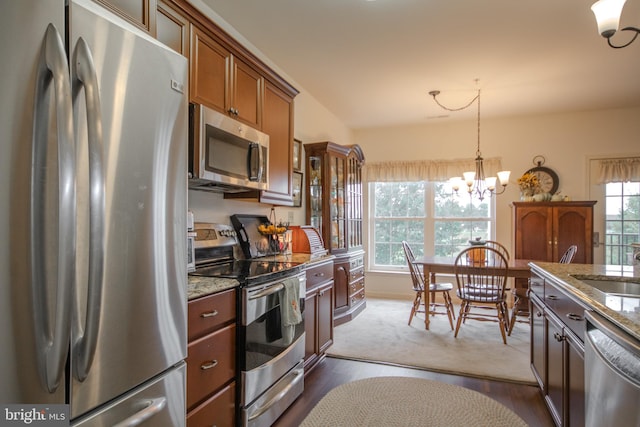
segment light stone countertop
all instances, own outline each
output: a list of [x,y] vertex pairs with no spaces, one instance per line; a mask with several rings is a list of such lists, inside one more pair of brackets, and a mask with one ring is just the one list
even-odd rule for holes
[[564,264],[533,261],[530,265],[532,270],[543,276],[552,279],[554,283],[558,285],[569,294],[582,302],[597,313],[606,318],[640,341],[640,298],[615,296],[606,294],[580,280],[576,279],[573,275],[589,276],[594,279],[609,279],[615,278],[625,281],[640,282],[640,267],[587,264]]
[[[240,286],[240,282],[236,279],[195,276],[189,275],[188,280],[187,292],[188,300],[199,298],[211,294],[238,287]],[[282,262],[293,262],[310,265],[319,262],[334,258],[334,255],[326,255],[312,258],[310,254],[298,253],[293,254],[270,256],[264,258]]]

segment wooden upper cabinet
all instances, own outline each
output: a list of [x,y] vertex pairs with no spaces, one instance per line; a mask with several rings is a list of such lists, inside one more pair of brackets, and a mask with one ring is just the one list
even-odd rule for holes
[[155,34],[156,18],[156,0],[96,0],[101,4],[150,34]]
[[190,72],[190,101],[202,104],[219,111],[226,112],[226,106],[231,103],[228,99],[227,83],[230,79],[228,65],[231,60],[231,53],[197,27],[192,24],[191,29]]
[[293,99],[270,83],[266,83],[265,88],[263,119],[263,131],[269,135],[270,152],[269,161],[269,191],[262,194],[259,200],[264,203],[283,204],[293,204],[292,191],[293,124]]
[[156,20],[156,38],[161,42],[186,57],[189,57],[189,23],[188,19],[176,11],[162,0],[158,0]]
[[231,72],[232,79],[228,84],[231,95],[229,108],[227,108],[227,112],[243,122],[259,129],[262,129],[262,96],[264,80],[260,74],[248,65],[240,60],[236,57],[232,57],[231,65],[232,73]]
[[569,246],[578,245],[578,250],[574,259],[573,263],[593,263],[593,209],[594,201],[579,202],[514,202],[513,205],[515,258],[553,262],[558,262]]
[[231,116],[251,126],[261,129],[262,123],[262,104],[263,78],[260,74],[207,34],[196,26],[192,26],[190,61],[191,65],[190,98],[191,102],[202,104]]

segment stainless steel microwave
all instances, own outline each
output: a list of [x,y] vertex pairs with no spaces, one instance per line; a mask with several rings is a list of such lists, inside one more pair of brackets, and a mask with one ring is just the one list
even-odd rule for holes
[[191,125],[189,151],[189,187],[195,189],[222,192],[242,192],[248,189],[259,190],[268,190],[269,136],[224,114],[201,105],[193,104],[190,107],[190,119]]

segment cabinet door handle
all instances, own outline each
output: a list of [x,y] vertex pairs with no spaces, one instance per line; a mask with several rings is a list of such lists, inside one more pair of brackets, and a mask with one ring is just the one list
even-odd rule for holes
[[215,367],[216,365],[217,367],[218,362],[217,360],[213,360],[211,361],[210,361],[201,365],[201,369],[203,370],[207,370]]
[[324,273],[315,273],[315,277],[323,277],[324,275]]
[[537,317],[541,317],[542,316],[542,312],[538,311],[537,310],[536,315]]
[[561,342],[565,339],[564,336],[557,332],[554,333],[554,339],[555,337],[556,341]]
[[577,321],[581,321],[583,320],[583,316],[573,313],[569,313],[565,315],[567,316],[566,317],[572,320]]
[[558,297],[554,295],[550,295],[546,297],[549,299],[552,300],[556,301],[554,300],[558,300]]
[[201,316],[202,318],[206,318],[213,317],[217,315],[218,315],[218,311],[214,309],[213,311],[207,312],[202,313]]

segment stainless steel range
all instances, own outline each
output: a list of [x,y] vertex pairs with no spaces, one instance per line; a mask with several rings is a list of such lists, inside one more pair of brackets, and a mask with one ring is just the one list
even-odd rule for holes
[[304,387],[303,361],[305,350],[304,306],[306,279],[302,266],[292,262],[277,261],[274,256],[248,259],[234,259],[233,249],[237,242],[235,230],[230,225],[202,223],[195,223],[195,248],[196,270],[190,274],[209,277],[235,278],[240,282],[237,351],[238,380],[240,385],[238,398],[239,416],[243,426],[270,426],[302,392]]

